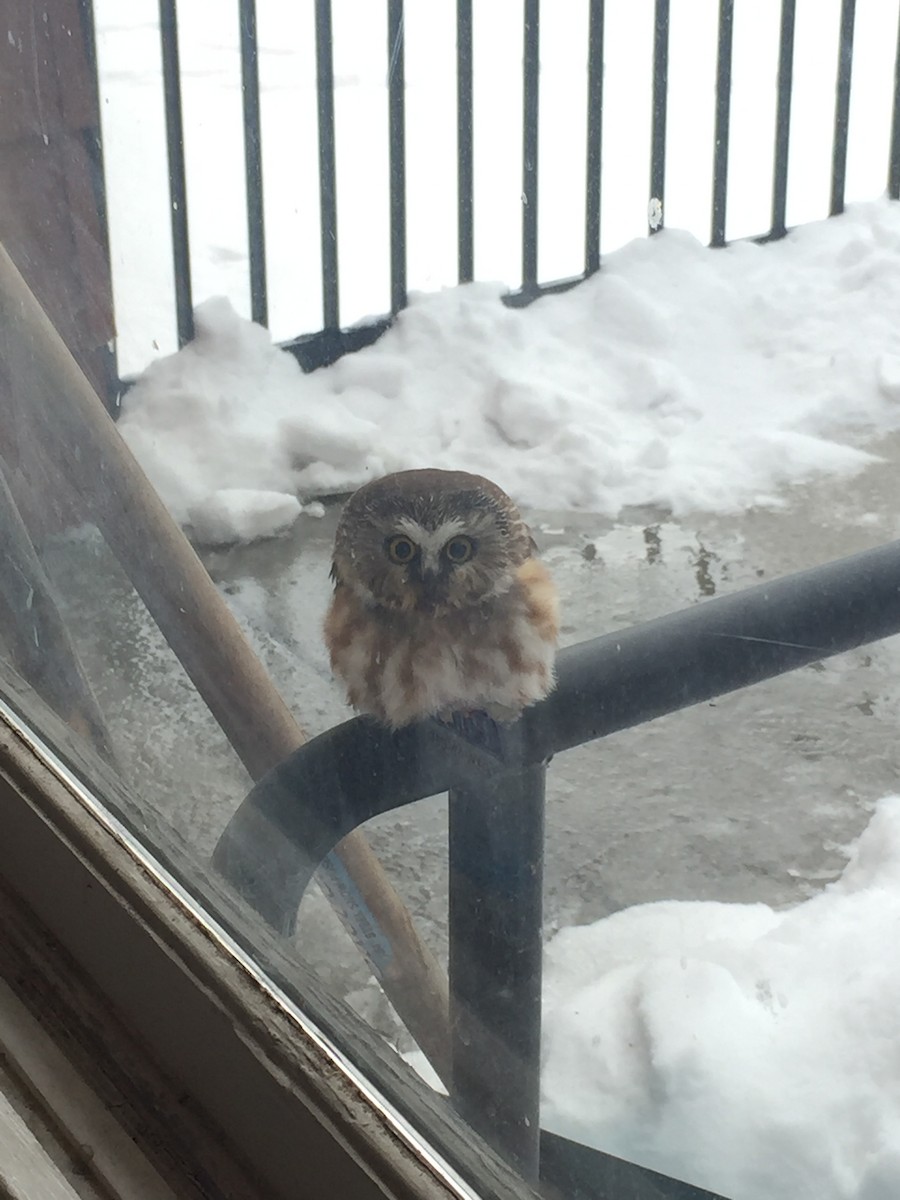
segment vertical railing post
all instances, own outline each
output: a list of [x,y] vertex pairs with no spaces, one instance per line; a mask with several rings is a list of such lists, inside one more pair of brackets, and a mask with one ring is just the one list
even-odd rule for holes
[[239,0],[240,50],[241,61],[248,242],[252,320],[265,326],[268,322],[264,219],[260,114],[260,96],[256,10],[255,0]]
[[775,148],[773,174],[772,223],[770,233],[771,239],[780,238],[786,234],[786,203],[790,136],[796,0],[782,0],[777,83],[777,99],[775,133]]
[[669,0],[655,0],[654,23],[651,148],[650,197],[648,208],[648,225],[651,235],[657,232],[664,226],[665,214],[664,204],[668,80]]
[[472,282],[474,276],[474,228],[473,109],[473,28],[472,0],[457,0],[457,161],[458,283]]
[[897,46],[895,54],[894,85],[888,173],[888,193],[891,198],[896,200],[900,199],[900,18],[898,18]]
[[524,0],[523,93],[522,228],[522,290],[527,295],[537,292],[538,260],[538,132],[539,110],[539,34],[540,0]]
[[324,333],[336,336],[339,326],[338,234],[337,225],[335,124],[331,0],[316,0],[315,17],[320,214],[323,326]]
[[836,215],[844,211],[847,154],[855,10],[855,0],[842,0],[838,67],[836,89],[830,215]]
[[457,789],[449,795],[449,901],[450,947],[449,954],[452,1098],[457,1109],[473,1128],[518,1168],[527,1180],[537,1181],[539,1166],[539,1112],[542,958],[542,897],[545,769],[542,765],[507,774],[497,783],[479,790]]
[[719,9],[714,150],[713,189],[711,244],[714,248],[725,246],[730,120],[731,80],[734,0],[720,0]]
[[602,143],[603,95],[604,0],[590,0],[588,44],[587,133],[585,232],[585,275],[598,271],[600,264]]
[[173,266],[178,340],[180,346],[193,338],[193,310],[186,189],[186,178],[176,0],[159,0],[159,12],[165,115],[171,225],[173,249]]
[[406,214],[404,25],[403,0],[388,0],[388,87],[389,109],[390,235],[391,311],[394,315],[406,306],[407,299],[406,258]]

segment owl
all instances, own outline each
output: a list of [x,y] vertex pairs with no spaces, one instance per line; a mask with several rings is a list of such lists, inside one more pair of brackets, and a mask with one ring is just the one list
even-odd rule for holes
[[464,472],[422,468],[389,475],[364,485],[347,502],[336,532],[331,574],[335,587],[325,622],[325,638],[333,670],[346,686],[350,704],[396,730],[423,717],[486,712],[497,721],[509,721],[552,690],[558,629],[558,598],[552,578],[537,557],[532,535],[509,497],[489,479]]

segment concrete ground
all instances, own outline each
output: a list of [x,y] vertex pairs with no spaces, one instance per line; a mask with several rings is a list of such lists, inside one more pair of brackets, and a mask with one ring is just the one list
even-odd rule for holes
[[[591,921],[629,905],[666,898],[790,904],[813,894],[838,874],[878,798],[900,787],[896,732],[900,701],[900,639],[891,639],[557,756],[549,772],[546,871],[546,930]],[[873,448],[885,458],[848,482],[828,479],[786,493],[784,507],[722,516],[695,514],[675,521],[658,511],[634,509],[615,521],[587,513],[533,512],[526,514],[564,597],[564,642],[572,643],[893,539],[898,530],[900,437]],[[136,791],[203,863],[248,786],[247,777],[140,603],[95,534],[89,532],[51,544],[45,558],[64,600],[65,612]],[[258,544],[203,552],[204,560],[298,718],[312,734],[349,716],[327,666],[319,628],[329,593],[328,560],[339,504],[319,520],[304,516],[290,536]],[[425,938],[442,957],[446,951],[446,803],[437,797],[371,823],[367,834]],[[393,1023],[366,966],[315,887],[303,904],[294,950],[377,1027],[390,1032]]]

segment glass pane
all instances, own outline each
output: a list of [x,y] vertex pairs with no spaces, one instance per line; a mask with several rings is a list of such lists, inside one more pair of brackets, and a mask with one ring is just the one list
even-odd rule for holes
[[[767,5],[593,0],[566,6],[402,3],[65,3],[38,22],[12,4],[0,125],[0,690],[5,706],[45,735],[121,823],[275,985],[469,1182],[487,1194],[470,1130],[552,1196],[873,1196],[897,1191],[891,1039],[895,978],[882,950],[895,909],[897,572],[895,486],[900,376],[898,205],[877,195],[867,130],[878,128],[887,170],[897,8],[860,2],[845,186],[854,208],[768,243],[705,248],[713,194],[730,204],[723,228],[765,235],[781,194],[804,218],[830,211],[836,169],[833,91],[850,5]],[[525,307],[519,292],[526,261],[578,285]],[[727,180],[713,142],[729,96],[728,52],[736,82]],[[776,144],[792,60],[798,100],[788,141]],[[811,577],[775,581],[882,545],[886,549]],[[407,286],[424,286],[394,321],[382,315]],[[661,193],[647,230],[651,161]],[[468,256],[478,281],[454,286]],[[523,178],[540,213],[522,213]],[[602,247],[601,272],[580,274]]]

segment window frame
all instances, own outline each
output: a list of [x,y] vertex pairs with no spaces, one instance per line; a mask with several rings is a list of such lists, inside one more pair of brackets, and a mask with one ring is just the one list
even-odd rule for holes
[[[4,834],[0,842],[0,884],[28,909],[128,1030],[149,1051],[149,1065],[173,1081],[188,1111],[200,1113],[235,1164],[243,1164],[267,1195],[286,1198],[341,1196],[429,1200],[479,1196],[507,1200],[532,1194],[530,1187],[470,1132],[455,1135],[454,1156],[478,1184],[471,1188],[381,1094],[309,1021],[298,1020],[241,958],[163,871],[96,807],[103,805],[59,755],[91,767],[91,756],[41,704],[40,721],[32,721],[33,697],[24,690],[13,697],[15,707],[0,701],[0,805]],[[223,1161],[194,1131],[187,1134],[202,1162]],[[46,979],[47,991],[58,991],[59,980]]]

